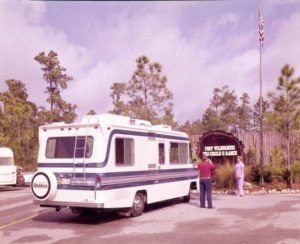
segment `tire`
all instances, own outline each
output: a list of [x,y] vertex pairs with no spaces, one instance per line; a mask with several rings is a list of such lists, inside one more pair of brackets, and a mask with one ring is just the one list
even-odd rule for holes
[[188,195],[184,196],[183,199],[184,202],[189,202],[191,198],[191,190],[189,190]]
[[145,207],[145,198],[144,194],[140,193],[137,193],[135,196],[133,203],[133,204],[130,210],[131,214],[132,217],[136,217],[142,215],[143,212]]
[[35,174],[32,179],[31,184],[31,190],[35,198],[39,200],[51,200],[55,197],[57,189],[57,180],[55,176],[52,172],[40,171]]

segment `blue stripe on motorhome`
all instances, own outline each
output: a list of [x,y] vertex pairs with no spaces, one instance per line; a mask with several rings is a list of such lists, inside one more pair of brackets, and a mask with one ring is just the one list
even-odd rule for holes
[[[117,184],[105,185],[98,189],[96,190],[108,190],[124,188],[141,186],[148,185],[160,184],[186,180],[193,179],[197,178],[195,177],[190,177],[182,177],[167,179],[158,180],[140,181],[127,183]],[[87,186],[69,185],[58,185],[58,189],[65,190],[95,190],[94,186]]]
[[[105,190],[122,188],[163,183],[166,183],[191,179],[197,179],[197,168],[184,168],[182,169],[172,169],[149,171],[142,171],[122,172],[98,173],[85,173],[87,174],[79,173],[74,174],[72,173],[62,173],[56,172],[55,175],[57,178],[64,177],[83,179],[95,179],[96,175],[100,175],[103,183],[101,190]],[[94,186],[72,185],[59,185],[57,189],[82,190],[94,190]],[[125,181],[120,183],[114,181],[118,180]],[[132,179],[127,177],[137,177]],[[177,175],[180,174],[185,174],[183,175]]]
[[58,184],[57,189],[62,190],[85,190],[94,191],[95,189],[95,187],[93,186],[88,186],[72,185],[59,185]]
[[[85,165],[82,163],[75,164],[75,168],[80,168],[84,167],[89,168],[105,167],[108,161],[111,144],[112,137],[117,134],[122,135],[131,135],[136,136],[153,137],[167,139],[179,140],[184,141],[188,141],[189,139],[185,137],[173,136],[161,134],[158,134],[150,132],[151,133],[145,132],[131,131],[116,129],[111,132],[109,138],[106,153],[106,155],[104,161],[99,163],[86,163]],[[61,168],[72,168],[74,167],[73,163],[38,163],[38,168],[45,167],[52,168],[56,167]]]
[[[161,173],[159,174],[165,173],[169,173],[188,172],[197,172],[197,169],[195,168],[181,168],[179,169],[168,169],[152,170],[136,171],[122,172],[118,172],[98,173],[75,173],[75,177],[80,178],[84,177],[85,176],[87,178],[93,178],[97,175],[99,175],[102,177],[115,177],[130,176],[141,175],[148,174],[146,175],[157,173]],[[71,177],[73,177],[74,175],[74,173],[70,172],[55,172],[54,174],[57,176],[63,175],[67,175]]]

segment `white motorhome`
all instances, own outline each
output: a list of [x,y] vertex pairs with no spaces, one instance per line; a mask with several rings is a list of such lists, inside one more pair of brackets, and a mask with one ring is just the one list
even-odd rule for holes
[[39,141],[40,145],[38,159],[38,169],[31,181],[31,187],[34,198],[34,203],[44,207],[55,207],[58,211],[63,207],[71,208],[75,212],[88,208],[97,209],[121,209],[126,212],[127,216],[138,216],[142,214],[145,204],[181,197],[189,202],[191,189],[197,189],[197,171],[194,167],[191,158],[190,142],[186,133],[172,130],[170,126],[164,125],[152,125],[149,121],[131,119],[128,117],[108,114],[94,115],[84,116],[80,123],[69,124],[61,123],[55,123],[39,127]]
[[22,168],[18,166],[15,166],[14,161],[14,157],[13,152],[10,148],[2,147],[0,149],[0,186],[11,185],[12,185],[24,184],[24,179],[22,173]]

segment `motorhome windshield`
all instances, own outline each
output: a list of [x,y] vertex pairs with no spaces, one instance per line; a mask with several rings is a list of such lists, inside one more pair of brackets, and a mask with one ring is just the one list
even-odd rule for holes
[[46,157],[49,158],[81,158],[85,157],[86,158],[90,158],[92,155],[93,146],[93,142],[94,140],[92,136],[83,136],[79,137],[56,137],[48,138],[47,142],[46,151]]
[[8,166],[13,165],[13,158],[9,157],[0,157],[0,166]]

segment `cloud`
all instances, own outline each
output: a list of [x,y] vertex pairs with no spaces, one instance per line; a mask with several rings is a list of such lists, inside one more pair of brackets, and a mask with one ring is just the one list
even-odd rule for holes
[[278,82],[278,77],[280,76],[281,68],[287,63],[295,69],[294,79],[295,78],[300,76],[300,65],[299,61],[300,53],[300,49],[299,45],[300,41],[300,31],[299,27],[300,19],[300,11],[293,14],[287,18],[278,26],[278,30],[273,40],[267,38],[268,33],[266,33],[265,49],[263,53],[263,62],[264,80],[267,93],[271,89],[275,89]]
[[[148,56],[151,62],[159,62],[163,65],[162,73],[168,77],[168,86],[174,95],[176,121],[183,123],[187,120],[198,120],[209,104],[213,89],[227,84],[240,96],[247,91],[254,103],[259,96],[259,60],[257,20],[252,18],[249,25],[245,25],[245,19],[249,20],[247,14],[235,12],[231,9],[226,10],[221,14],[205,14],[201,6],[202,2],[172,3],[122,3],[117,12],[114,5],[100,5],[92,4],[88,5],[100,9],[95,16],[89,15],[87,31],[76,32],[74,27],[73,36],[85,34],[79,45],[69,34],[72,30],[66,31],[63,27],[54,25],[46,14],[51,3],[21,1],[0,1],[0,32],[4,34],[0,41],[1,54],[0,59],[0,90],[6,89],[2,81],[12,78],[19,79],[27,84],[30,100],[40,105],[45,104],[46,96],[44,92],[46,84],[42,77],[40,65],[32,58],[42,51],[48,53],[51,49],[57,52],[61,64],[74,79],[63,93],[64,99],[78,105],[77,114],[82,115],[92,108],[102,114],[111,109],[110,86],[115,82],[127,82],[135,69],[135,59],[142,55]],[[283,22],[277,23],[277,29],[272,33],[273,39],[268,39],[267,27],[272,25],[266,17],[266,41],[263,56],[264,66],[264,90],[274,87],[273,80],[277,80],[280,68],[287,62],[300,71],[298,63],[300,34],[297,24],[300,20],[300,13],[295,11],[291,16],[285,18]],[[202,15],[189,16],[190,12],[197,7]],[[79,19],[83,20],[88,12],[83,12]],[[101,16],[102,11],[106,11],[107,18]],[[68,21],[67,17],[62,21]]]
[[[46,24],[43,20],[46,6],[42,3],[38,6],[24,2],[20,5],[5,3],[7,16],[2,20],[1,25],[8,37],[6,41],[1,41],[0,44],[6,52],[6,57],[10,57],[7,63],[3,58],[0,62],[4,65],[1,79],[15,78],[26,82],[31,99],[41,105],[45,99],[44,90],[45,86],[39,64],[32,58],[41,51],[47,52],[51,49],[58,52],[61,63],[74,78],[74,80],[63,94],[66,100],[78,105],[78,114],[84,114],[90,109],[94,109],[98,112],[103,113],[111,109],[110,86],[115,82],[128,82],[135,68],[135,59],[142,54],[148,56],[152,62],[157,61],[163,65],[163,72],[169,79],[168,85],[174,96],[176,120],[183,122],[189,119],[198,119],[209,104],[209,100],[213,89],[229,82],[233,85],[239,84],[242,77],[245,85],[248,81],[243,78],[244,72],[249,72],[248,64],[252,66],[253,52],[247,51],[238,55],[231,54],[232,58],[224,60],[216,55],[222,52],[223,46],[219,47],[217,42],[210,45],[211,41],[217,39],[221,40],[220,32],[227,28],[231,30],[237,28],[238,18],[235,14],[228,12],[216,18],[214,16],[199,24],[198,28],[187,37],[185,29],[180,25],[183,17],[182,12],[182,5],[171,9],[167,4],[159,8],[155,5],[150,8],[142,5],[133,15],[127,7],[116,15],[112,15],[109,22],[103,23],[94,22],[94,31],[100,33],[96,36],[95,43],[99,43],[98,50],[90,50],[86,47],[75,45],[68,39],[65,32]],[[91,63],[90,59],[94,51],[100,54],[95,63]],[[11,19],[15,20],[8,29],[7,24]],[[233,45],[230,43],[223,43],[229,47]],[[241,33],[240,38],[248,39]],[[217,24],[213,23],[214,18]]]
[[6,88],[3,81],[9,79],[18,79],[25,83],[30,95],[29,99],[41,105],[45,103],[46,97],[44,93],[46,84],[42,77],[42,71],[40,71],[40,66],[33,58],[44,50],[46,54],[51,50],[56,51],[59,55],[58,57],[63,67],[67,67],[68,72],[73,75],[79,75],[83,72],[83,68],[87,61],[88,57],[86,49],[75,45],[69,42],[63,32],[55,29],[50,26],[43,23],[43,18],[46,8],[45,4],[42,2],[14,1],[1,1],[0,5],[1,13],[0,29],[3,34],[0,41],[1,54],[0,59],[1,66],[0,67],[0,90],[5,90]]

